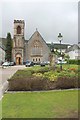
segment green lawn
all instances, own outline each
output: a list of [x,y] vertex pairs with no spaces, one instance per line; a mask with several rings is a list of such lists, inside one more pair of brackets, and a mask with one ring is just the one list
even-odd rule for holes
[[68,90],[70,91],[65,90],[63,91],[54,91],[38,92],[30,92],[14,93],[8,93],[4,95],[2,102],[2,108],[3,106],[2,112],[3,118],[64,118],[62,117],[69,118],[73,118],[77,117],[78,107],[78,91],[76,90]]
[[1,120],[2,116],[2,100],[0,100],[0,120]]
[[[78,69],[79,67],[79,65],[73,64],[62,64],[63,69],[66,68],[66,69],[71,68],[73,68]],[[48,65],[44,66],[46,67],[42,67],[38,65],[32,67],[28,67],[24,70],[30,69],[28,70],[35,70],[36,71],[42,68],[45,69],[43,68],[48,68],[50,66]],[[60,65],[57,65],[58,68],[60,68]]]

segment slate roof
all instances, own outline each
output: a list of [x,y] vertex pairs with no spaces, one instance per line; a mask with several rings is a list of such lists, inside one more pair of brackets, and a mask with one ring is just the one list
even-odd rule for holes
[[76,44],[72,45],[71,47],[67,48],[66,52],[74,51],[75,50],[80,49],[80,47]]
[[51,43],[53,44],[47,43],[47,45],[48,45],[50,49],[67,49],[68,46],[72,46],[68,44],[61,44],[61,45],[57,43]]

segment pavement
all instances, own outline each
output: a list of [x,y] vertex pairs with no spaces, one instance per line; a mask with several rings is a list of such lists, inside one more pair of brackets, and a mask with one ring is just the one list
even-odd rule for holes
[[26,67],[23,65],[20,65],[16,66],[11,66],[2,68],[0,65],[0,101],[2,98],[4,93],[8,88],[8,81],[7,80],[12,77],[17,70],[24,69]]

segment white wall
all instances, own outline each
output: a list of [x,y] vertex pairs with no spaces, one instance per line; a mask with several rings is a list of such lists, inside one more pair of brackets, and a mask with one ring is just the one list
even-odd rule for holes
[[4,63],[5,59],[5,52],[0,46],[0,65],[3,60]]
[[70,57],[70,59],[80,59],[80,50],[73,50],[75,51],[71,51],[67,53]]

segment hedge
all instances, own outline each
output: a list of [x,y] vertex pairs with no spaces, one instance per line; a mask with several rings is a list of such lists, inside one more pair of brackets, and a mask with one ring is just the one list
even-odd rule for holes
[[80,87],[80,80],[78,80],[78,77],[71,78],[69,77],[59,77],[57,81],[56,82],[56,88],[59,89],[65,89],[76,88]]
[[54,87],[54,84],[51,84],[54,82],[51,82],[47,79],[46,79],[39,77],[26,77],[28,78],[25,78],[21,79],[23,78],[14,79],[10,80],[9,83],[9,89],[7,90],[12,91],[35,91],[38,90],[36,91],[43,90],[47,90],[54,89],[55,85]]
[[14,80],[9,81],[9,89],[7,90],[12,91],[34,91],[38,90],[36,91],[43,90],[47,90],[62,89],[76,88],[80,87],[80,79],[79,81],[77,77],[72,78],[68,77],[60,77],[55,81],[51,81],[47,79],[39,77],[29,77],[25,78],[21,79],[23,78],[16,79],[12,79]]
[[70,64],[75,64],[80,65],[80,60],[77,60],[71,59],[67,62]]

